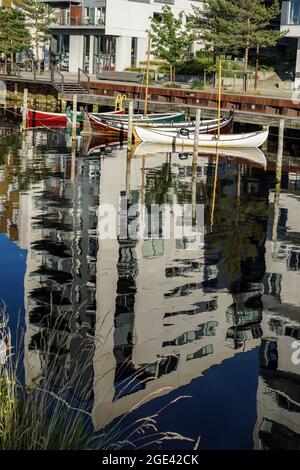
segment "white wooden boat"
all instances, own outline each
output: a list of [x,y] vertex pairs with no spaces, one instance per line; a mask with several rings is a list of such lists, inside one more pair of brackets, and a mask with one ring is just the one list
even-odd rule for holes
[[[175,133],[180,132],[180,134],[186,136],[195,132],[195,125],[193,121],[191,122],[186,121],[169,123],[169,122],[164,123],[156,124],[152,121],[146,122],[140,122],[137,124],[141,127],[145,127],[150,129],[154,129],[162,132],[171,133]],[[211,119],[209,120],[201,120],[200,124],[199,133],[207,133],[215,131],[218,129],[218,119]],[[119,122],[111,118],[107,119],[102,118],[102,122],[110,126],[110,127],[117,128],[124,132],[128,130],[128,122]],[[220,124],[220,128],[224,130],[225,127],[230,126],[233,120],[233,114],[231,114],[227,117],[222,117]]]
[[[199,140],[199,147],[228,148],[257,148],[264,144],[268,137],[269,129],[255,132],[236,134],[222,134],[218,140],[218,136],[209,134],[201,134]],[[146,127],[135,126],[134,133],[136,141],[157,143],[181,146],[194,146],[194,133],[185,136],[179,133],[181,131],[165,132],[159,130],[144,128]]]
[[[137,123],[141,124],[148,123],[158,124],[167,123],[183,122],[185,118],[185,114],[181,112],[174,112],[172,113],[148,114],[146,117],[142,114],[133,114],[133,123]],[[128,114],[98,113],[89,113],[89,116],[93,117],[95,121],[102,121],[104,120],[108,122],[112,120],[115,122],[124,123],[128,124]]]
[[[217,150],[220,158],[233,159],[238,162],[261,167],[266,169],[267,165],[267,161],[264,153],[258,148],[235,148],[225,149],[221,148]],[[192,156],[192,149],[188,146],[178,146],[151,143],[147,142],[142,142],[133,149],[133,156],[136,157],[159,155],[168,153],[177,154],[181,157],[188,158]],[[201,147],[198,151],[198,157],[206,156],[214,158],[216,155],[216,149],[209,147]]]

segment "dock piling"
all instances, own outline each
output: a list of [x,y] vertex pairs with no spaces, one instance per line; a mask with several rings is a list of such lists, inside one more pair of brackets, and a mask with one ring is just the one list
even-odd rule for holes
[[274,197],[274,209],[273,218],[272,239],[274,242],[277,238],[278,223],[279,215],[279,205],[280,201],[281,181],[282,171],[283,149],[284,134],[285,120],[281,118],[279,122],[278,143],[278,147],[276,165],[276,185]]
[[196,153],[197,153],[199,144],[199,135],[200,127],[201,109],[197,107],[196,112],[195,130],[194,139],[194,143],[193,152]]
[[196,209],[196,205],[197,185],[197,152],[194,152],[192,162],[192,225],[195,226],[196,224],[196,213],[197,213]]
[[129,101],[128,116],[128,134],[127,145],[127,149],[130,153],[132,147],[132,143],[133,125],[133,101]]
[[28,88],[24,88],[23,98],[23,102],[22,119],[22,131],[25,131],[26,129],[27,118],[28,104]]
[[285,121],[284,119],[280,119],[279,123],[278,140],[278,147],[276,165],[276,185],[280,184],[281,182],[282,167],[283,151],[284,131],[285,125]]
[[76,140],[77,136],[77,94],[74,94],[73,97],[73,102],[72,125],[72,140]]

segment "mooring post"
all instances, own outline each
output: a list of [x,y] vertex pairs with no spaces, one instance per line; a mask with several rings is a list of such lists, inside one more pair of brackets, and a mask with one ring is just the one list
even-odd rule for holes
[[73,139],[71,146],[71,166],[70,179],[73,183],[75,181],[76,169],[76,158],[77,142],[74,140]]
[[77,136],[77,94],[74,94],[73,96],[72,121],[72,139],[75,140],[76,140]]
[[199,135],[200,127],[201,109],[197,107],[196,112],[195,128],[194,139],[194,143],[193,152],[196,153],[197,153],[199,144]]
[[194,152],[193,156],[192,165],[192,225],[195,226],[196,224],[196,212],[197,214],[196,208],[196,204],[197,184],[197,152]]
[[274,242],[277,238],[277,234],[279,214],[279,206],[280,200],[281,182],[282,170],[283,150],[285,119],[280,119],[279,123],[278,142],[278,147],[276,165],[276,185],[274,197],[274,209],[273,218],[272,239]]
[[131,172],[131,156],[129,151],[127,152],[126,169],[126,195],[127,201],[130,201],[130,190]]
[[130,151],[131,151],[132,143],[133,123],[133,101],[129,101],[128,116],[128,133],[127,146],[127,150]]
[[28,89],[26,88],[24,88],[23,99],[23,103],[22,120],[22,131],[25,131],[26,129],[27,118],[28,102]]

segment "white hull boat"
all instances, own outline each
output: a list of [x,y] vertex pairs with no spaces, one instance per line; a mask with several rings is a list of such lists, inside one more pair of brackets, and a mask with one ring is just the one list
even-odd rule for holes
[[[258,148],[264,144],[268,137],[269,129],[255,132],[238,134],[222,134],[218,140],[218,136],[209,134],[200,134],[199,143],[199,147],[222,148]],[[136,126],[134,132],[136,141],[156,143],[166,144],[180,146],[194,146],[194,133],[185,136],[180,134],[180,131],[168,132],[167,133],[156,129],[152,129]]]
[[[165,133],[171,133],[175,135],[179,132],[183,136],[187,136],[191,133],[195,133],[195,123],[186,121],[185,122],[181,122],[154,124],[152,120],[151,122],[145,123],[140,122],[138,123],[140,127],[144,127],[148,129],[153,129]],[[204,120],[200,122],[199,133],[207,133],[215,131],[218,129],[218,119],[212,119],[210,120]],[[128,131],[128,122],[119,122],[113,119],[102,119],[102,121],[112,127],[117,128],[123,131]],[[220,124],[220,128],[223,129],[231,124],[233,120],[233,115],[226,118],[222,118]]]

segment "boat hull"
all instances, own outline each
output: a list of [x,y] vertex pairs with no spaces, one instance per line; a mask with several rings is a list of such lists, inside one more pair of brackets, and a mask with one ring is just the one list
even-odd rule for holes
[[67,118],[66,114],[60,113],[53,113],[40,111],[36,110],[28,109],[27,114],[27,127],[66,127],[67,123]]
[[127,130],[123,129],[123,127],[115,127],[103,121],[99,115],[96,115],[89,113],[87,115],[91,128],[92,132],[96,134],[102,134],[104,133],[111,136],[117,136],[121,140],[125,140],[127,137]]
[[[185,114],[180,112],[181,113],[172,113],[152,114],[148,114],[146,118],[141,114],[133,114],[133,123],[138,124],[147,124],[153,123],[154,125],[158,124],[179,123],[185,122]],[[121,114],[117,115],[112,115],[112,120],[121,123],[128,123],[128,114]],[[108,114],[104,115],[103,113],[91,113],[95,118],[99,118],[104,119],[111,120]]]
[[[216,135],[206,134],[200,134],[198,147],[221,148],[259,148],[268,138],[269,130],[242,134],[222,134],[219,140]],[[134,132],[137,141],[167,144],[175,146],[194,146],[194,134],[189,134],[189,136],[180,136],[179,133],[170,135],[153,129],[151,130],[142,127],[136,126]]]
[[[153,122],[149,122],[139,126],[144,127],[151,130],[152,129],[161,132],[176,136],[178,132],[182,133],[183,135],[187,135],[195,132],[195,126],[188,122],[156,124],[153,124]],[[209,120],[201,121],[199,131],[201,133],[215,133],[218,128],[218,120]],[[118,122],[114,120],[105,121],[109,126],[120,129],[124,131],[128,131],[128,123],[124,122]],[[228,118],[223,118],[220,123],[220,129],[225,130],[230,129],[233,121],[233,115]]]

